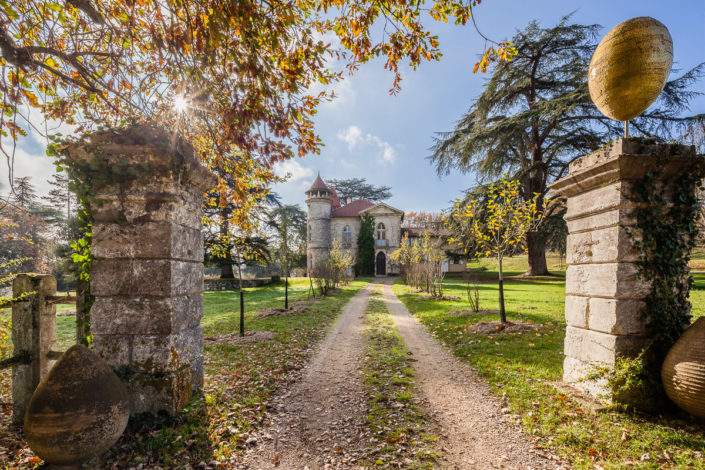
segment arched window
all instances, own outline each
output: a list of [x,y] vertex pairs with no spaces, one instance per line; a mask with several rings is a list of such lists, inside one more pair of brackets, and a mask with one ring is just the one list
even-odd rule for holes
[[308,241],[311,241],[312,239],[311,226],[309,223],[308,228]]
[[351,228],[347,225],[343,228],[342,235],[342,240],[343,244],[349,245],[351,242],[352,237],[352,233]]
[[386,229],[384,224],[380,222],[377,226],[377,240],[385,240],[386,238]]

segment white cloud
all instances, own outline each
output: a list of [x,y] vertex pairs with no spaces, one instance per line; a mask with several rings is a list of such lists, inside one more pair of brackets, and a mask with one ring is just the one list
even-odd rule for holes
[[346,129],[342,130],[337,133],[337,137],[348,144],[348,150],[352,152],[359,143],[364,140],[361,129],[353,124]]
[[274,174],[282,178],[287,178],[287,182],[307,181],[313,179],[313,170],[300,164],[298,161],[292,159],[276,163],[274,166]]
[[378,156],[384,161],[390,163],[395,162],[397,155],[397,151],[393,145],[375,135],[368,133],[364,134],[358,126],[352,125],[342,130],[337,133],[337,137],[341,140],[347,143],[348,149],[351,153],[359,147],[363,147],[367,146],[376,147]]

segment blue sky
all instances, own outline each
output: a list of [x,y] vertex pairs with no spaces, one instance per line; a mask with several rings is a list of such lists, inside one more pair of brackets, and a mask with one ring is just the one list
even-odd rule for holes
[[[315,120],[317,131],[325,143],[320,155],[311,155],[286,162],[277,170],[282,174],[288,172],[293,176],[287,183],[274,186],[284,203],[304,205],[304,192],[320,170],[322,178],[365,177],[370,183],[391,186],[393,197],[387,202],[405,211],[438,211],[449,206],[450,201],[475,182],[473,175],[453,174],[438,178],[426,158],[435,132],[449,130],[481,92],[486,75],[471,73],[478,55],[483,50],[484,42],[472,27],[430,22],[431,31],[439,36],[444,55],[440,62],[424,63],[415,71],[405,70],[402,90],[396,97],[388,94],[394,77],[382,67],[382,60],[364,64],[357,73],[336,86],[337,99],[322,106]],[[481,30],[494,39],[507,39],[534,18],[544,26],[552,26],[564,15],[574,11],[573,22],[602,25],[601,36],[618,23],[635,16],[652,16],[665,24],[670,30],[674,43],[674,68],[685,70],[705,60],[705,0],[485,0],[476,10],[476,19]],[[16,176],[32,175],[40,190],[45,190],[41,182],[54,171],[39,142],[25,141],[21,145],[16,164]],[[691,113],[705,113],[705,98],[701,97],[692,106]],[[705,92],[705,82],[697,86]]]

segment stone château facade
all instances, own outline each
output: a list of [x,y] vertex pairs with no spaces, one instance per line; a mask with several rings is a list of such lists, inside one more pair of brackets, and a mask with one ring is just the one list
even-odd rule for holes
[[308,208],[307,227],[307,266],[309,274],[316,265],[327,258],[335,240],[339,242],[341,247],[352,252],[354,258],[357,258],[357,238],[360,228],[362,215],[369,214],[374,218],[375,257],[376,275],[383,275],[398,273],[398,266],[390,260],[389,255],[400,247],[402,230],[401,225],[405,212],[383,203],[373,203],[364,199],[352,200],[348,199],[345,205],[341,205],[335,190],[328,187],[319,174],[307,192],[306,204]]

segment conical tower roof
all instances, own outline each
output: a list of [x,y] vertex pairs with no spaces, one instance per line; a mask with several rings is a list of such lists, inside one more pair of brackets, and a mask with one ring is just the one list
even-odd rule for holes
[[307,192],[322,190],[330,191],[330,189],[323,180],[320,176],[320,172],[319,172],[317,177]]

